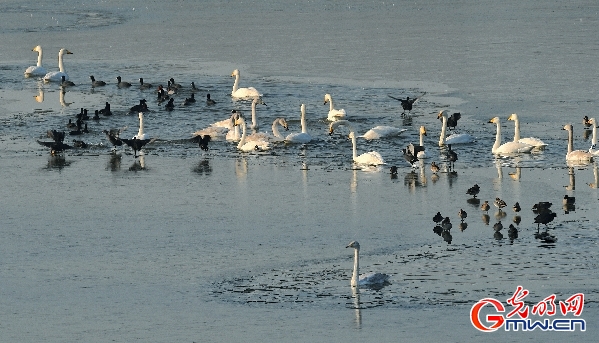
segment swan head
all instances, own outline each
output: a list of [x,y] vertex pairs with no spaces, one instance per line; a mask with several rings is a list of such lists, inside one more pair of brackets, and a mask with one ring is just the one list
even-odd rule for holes
[[488,123],[492,123],[499,124],[499,117],[495,117],[490,120],[489,121]]
[[232,72],[231,77],[238,76],[240,75],[239,71],[240,70],[236,69]]
[[427,134],[425,126],[421,126],[420,129],[419,133],[420,131],[420,135],[421,134],[426,136]]
[[41,52],[42,50],[42,49],[40,45],[38,45],[32,49],[32,51]]
[[573,128],[572,125],[573,124],[566,124],[562,130],[566,130],[571,132]]
[[325,94],[324,99],[324,104],[327,104],[330,100],[331,102],[331,95],[329,94]]
[[438,119],[443,118],[441,117],[446,117],[447,115],[447,110],[442,110],[440,111],[439,112],[437,118]]
[[346,247],[347,248],[353,248],[357,250],[361,249],[360,248],[360,244],[357,241],[353,241],[349,243]]
[[68,50],[63,48],[59,51],[59,55],[62,56],[64,54],[71,54],[73,53]]
[[288,125],[285,119],[284,118],[280,118],[277,120],[280,125],[287,131],[288,131]]
[[514,121],[518,119],[517,115],[518,114],[514,113],[510,115],[507,120],[510,120]]
[[261,104],[267,106],[267,104],[265,103],[261,97],[255,97],[252,102],[254,104]]

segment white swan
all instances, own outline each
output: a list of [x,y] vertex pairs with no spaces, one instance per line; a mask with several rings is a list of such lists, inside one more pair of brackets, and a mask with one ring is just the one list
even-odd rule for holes
[[307,126],[305,118],[305,104],[301,104],[300,108],[301,114],[300,122],[301,122],[301,133],[292,133],[288,135],[285,139],[286,142],[291,143],[297,143],[304,144],[309,143],[312,139],[311,135],[307,131]]
[[58,57],[59,71],[50,72],[46,74],[43,78],[44,82],[62,82],[62,76],[65,76],[65,80],[68,81],[69,77],[65,70],[63,62],[63,55],[66,54],[71,54],[73,53],[68,50],[63,48],[58,52]]
[[252,123],[250,127],[252,129],[258,129],[259,127],[258,123],[257,125],[256,112],[256,105],[259,104],[266,105],[260,97],[257,97],[253,99],[251,106],[252,119]]
[[594,156],[598,156],[599,154],[599,149],[596,149],[597,139],[597,131],[596,122],[594,118],[589,119],[589,121],[592,125],[592,139],[591,146],[588,151],[590,153],[594,155]]
[[331,123],[329,129],[329,134],[332,134],[337,127],[341,125],[344,125],[348,127],[350,131],[349,138],[351,138],[353,147],[353,161],[358,164],[369,165],[380,165],[385,163],[382,157],[378,152],[374,151],[369,152],[362,154],[358,156],[357,154],[356,139],[355,132],[349,121],[345,120],[339,120]]
[[197,131],[192,134],[194,136],[203,135],[210,135],[212,140],[217,140],[223,137],[229,140],[234,141],[238,141],[240,137],[239,127],[235,125],[235,121],[240,114],[235,110],[233,110],[230,118],[211,124],[209,127]]
[[231,77],[235,76],[235,81],[233,87],[231,95],[236,98],[262,97],[260,96],[263,96],[254,87],[242,88],[238,88],[239,85],[240,73],[238,69],[236,69],[232,72]]
[[501,130],[499,117],[495,117],[488,122],[490,123],[495,123],[497,128],[496,135],[496,139],[494,144],[492,147],[492,154],[505,154],[524,153],[528,153],[535,147],[528,144],[512,141],[501,144]]
[[138,134],[133,137],[133,139],[141,140],[145,140],[150,138],[149,137],[145,132],[144,134],[143,116],[143,112],[139,112],[139,129]]
[[518,116],[515,112],[509,116],[508,120],[512,120],[515,122],[515,126],[514,141],[517,142],[528,144],[534,146],[535,148],[542,149],[546,147],[548,145],[539,139],[534,137],[520,138],[520,124]]
[[388,137],[395,137],[400,135],[408,129],[401,129],[396,127],[390,126],[377,126],[367,131],[364,135],[358,137],[360,137],[369,140],[378,139]]
[[334,108],[333,102],[332,98],[330,94],[325,94],[324,99],[324,104],[327,104],[327,101],[330,105],[330,108],[328,114],[328,120],[330,121],[334,121],[339,120],[345,117],[346,113],[344,109],[340,109],[338,110]]
[[[426,136],[426,130],[425,126],[421,126],[419,132],[419,136],[420,140],[419,143],[421,147],[424,147],[424,136]],[[416,157],[420,159],[428,158],[426,153],[425,150],[423,150],[418,152]]]
[[371,286],[382,286],[386,283],[388,283],[389,275],[381,273],[372,272],[359,275],[359,255],[360,245],[357,241],[353,241],[348,244],[346,248],[354,248],[354,264],[352,276],[350,283],[352,287],[358,287],[362,286],[366,287]]
[[236,148],[244,152],[259,151],[264,151],[270,149],[270,145],[268,141],[262,140],[252,140],[250,141],[246,139],[246,129],[247,131],[245,120],[241,115],[235,122],[236,125],[242,125],[242,135],[240,140]]
[[579,150],[573,150],[573,130],[571,124],[566,124],[563,129],[564,130],[568,131],[568,146],[567,151],[566,160],[570,162],[576,162],[587,163],[593,161],[593,155],[587,151]]
[[42,50],[42,46],[38,45],[31,50],[33,51],[37,51],[38,53],[37,65],[35,66],[31,66],[26,69],[24,73],[25,77],[39,76],[43,76],[47,73],[46,69],[42,66],[42,57],[43,55]]
[[273,142],[280,142],[285,140],[285,137],[279,132],[278,127],[279,125],[288,131],[288,126],[286,120],[283,118],[276,118],[273,122],[272,127],[271,125],[272,134],[265,132],[258,132],[248,136],[246,138],[247,141],[252,141],[261,140]]
[[438,115],[436,119],[442,118],[442,128],[440,136],[439,145],[440,146],[446,145],[463,144],[471,143],[475,141],[474,137],[468,134],[453,134],[447,137],[446,138],[447,122],[447,110],[441,110]]

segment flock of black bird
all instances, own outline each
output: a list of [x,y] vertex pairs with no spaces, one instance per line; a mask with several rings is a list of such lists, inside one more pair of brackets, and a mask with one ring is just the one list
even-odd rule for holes
[[[551,210],[552,202],[537,202],[531,209],[535,215],[534,221],[537,225],[537,230],[534,237],[544,243],[556,243],[558,239],[548,231],[548,224],[552,222],[558,215]],[[451,232],[452,226],[450,218],[438,212],[432,217],[435,224],[433,232],[439,235],[450,245],[452,239]],[[492,203],[499,211],[494,215],[498,220],[493,226],[495,240],[502,240],[504,237],[502,233],[504,226],[501,221],[506,215],[503,209],[508,206],[505,201],[497,197]],[[519,214],[522,208],[517,201],[512,208],[515,214],[513,221],[514,224],[510,224],[508,228],[508,237],[511,242],[518,238],[519,231],[518,226],[522,220]],[[481,201],[476,197],[480,192],[480,186],[476,183],[465,192],[472,197],[466,201],[471,204],[477,204]],[[565,195],[563,199],[563,208],[566,213],[575,209],[575,198]],[[483,213],[482,219],[485,225],[489,225],[490,217],[488,213],[491,207],[488,201],[484,201],[480,208]],[[468,214],[464,209],[460,209],[457,214],[460,219],[459,227],[460,231],[464,231],[468,226],[465,220]],[[540,227],[541,224],[545,225],[545,230],[541,232]]]

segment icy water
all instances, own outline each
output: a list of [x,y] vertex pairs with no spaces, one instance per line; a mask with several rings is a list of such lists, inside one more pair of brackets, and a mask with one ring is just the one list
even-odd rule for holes
[[[590,147],[590,131],[582,126],[582,116],[594,117],[599,91],[597,69],[598,5],[590,1],[558,2],[478,1],[444,2],[176,1],[132,4],[124,1],[66,2],[54,6],[24,0],[0,4],[0,184],[2,191],[0,227],[0,340],[10,342],[119,341],[243,342],[274,341],[507,341],[595,340],[597,332],[598,176],[596,163],[569,168],[565,161],[567,135],[562,126],[573,123],[575,149]],[[554,293],[561,302],[574,293],[585,293],[586,332],[479,332],[470,324],[469,309],[480,299],[490,297],[506,302],[520,284],[530,291],[526,304],[533,305]],[[187,140],[193,132],[228,117],[233,108],[250,117],[250,102],[231,100],[232,70],[241,70],[240,87],[256,86],[266,103],[256,108],[260,131],[267,131],[275,118],[286,117],[291,132],[300,132],[300,104],[305,103],[308,129],[314,139],[309,145],[276,144],[266,153],[239,153],[233,143],[215,139],[206,153]],[[328,135],[326,93],[332,94],[336,108],[344,108],[358,135],[379,124],[408,129],[399,137],[371,141],[358,139],[358,153],[377,150],[388,164],[363,170],[353,165],[347,128]],[[90,145],[55,157],[35,140],[45,140],[48,129],[66,130],[65,124],[85,107],[91,114],[109,102],[115,115],[87,121],[90,133],[76,137]],[[506,120],[514,111],[520,115],[522,137],[537,136],[549,145],[544,151],[497,159],[491,152],[496,127],[487,121],[500,116],[504,142],[513,137],[513,123]],[[457,130],[477,137],[476,143],[452,146],[458,155],[454,173],[431,174],[430,161],[446,166],[445,148],[438,148],[441,109],[462,113]],[[124,137],[135,135],[140,120],[128,109],[145,97],[151,111],[144,116],[145,132],[158,139],[137,159],[127,147],[113,152],[102,130],[127,126]],[[74,53],[64,58],[65,70],[77,85],[62,92],[58,85],[23,76],[23,71],[37,60],[32,48],[39,43],[44,48],[43,65],[50,71],[57,70],[56,52],[63,47]],[[345,246],[354,239],[361,243],[361,270],[390,273],[392,283],[379,290],[351,291],[352,253]],[[169,112],[156,102],[154,90],[138,90],[139,77],[156,87],[172,77],[185,87],[175,97],[176,109]],[[553,244],[539,240],[531,206],[540,201],[551,201],[557,216],[547,231],[558,239]],[[427,127],[425,165],[413,172],[400,152],[408,143],[417,143],[419,126]],[[402,116],[399,102],[388,97],[422,96],[409,117]],[[438,210],[453,221],[451,233],[435,232],[432,218]],[[479,209],[481,202],[499,197],[508,203],[503,213],[492,207],[487,216]],[[181,106],[193,81],[199,88],[194,106]],[[563,195],[576,196],[575,207],[562,208]],[[476,183],[482,188],[475,201],[465,191]],[[104,87],[91,88],[89,75],[109,83]],[[117,89],[116,77],[135,84],[130,89]],[[469,214],[461,226],[458,212],[461,208]],[[400,167],[396,178],[388,173],[391,165]],[[218,104],[205,106],[207,92]],[[511,208],[516,201],[523,207],[517,215]],[[500,221],[505,228],[497,233],[492,227]],[[518,229],[508,233],[510,223]]]

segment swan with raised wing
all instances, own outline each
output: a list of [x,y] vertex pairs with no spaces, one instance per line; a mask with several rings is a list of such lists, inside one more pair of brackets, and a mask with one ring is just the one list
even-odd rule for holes
[[46,74],[43,78],[44,82],[61,82],[62,80],[62,76],[64,76],[66,81],[68,81],[69,77],[65,70],[63,60],[63,55],[66,54],[71,54],[73,53],[68,50],[63,48],[58,52],[58,57],[59,71],[50,72]]
[[350,283],[352,287],[381,287],[390,282],[388,280],[390,276],[388,274],[373,272],[366,273],[359,275],[359,257],[360,245],[357,241],[353,241],[348,244],[346,248],[354,248],[354,263],[351,281]]
[[43,54],[42,51],[42,46],[38,45],[31,50],[34,51],[38,52],[38,56],[37,63],[35,66],[31,66],[26,69],[24,73],[25,77],[39,76],[43,76],[47,74],[46,68],[43,67],[42,62],[42,58]]
[[512,141],[501,144],[501,129],[499,117],[495,117],[488,122],[496,124],[496,137],[494,145],[492,147],[492,154],[504,154],[525,153],[529,153],[535,147],[529,144],[521,143],[516,141]]
[[535,148],[542,149],[546,147],[548,145],[539,139],[534,137],[520,138],[520,124],[518,116],[515,112],[508,117],[508,120],[511,120],[515,122],[514,142],[518,142],[528,144],[534,146]]
[[307,126],[305,118],[305,114],[306,110],[305,104],[301,104],[300,106],[301,118],[300,116],[301,128],[301,133],[292,133],[288,135],[285,139],[286,142],[291,143],[297,143],[304,144],[309,143],[312,139],[311,135],[307,131]]
[[329,135],[331,135],[338,126],[342,125],[347,126],[350,131],[349,137],[352,141],[353,149],[353,161],[358,164],[369,165],[380,165],[385,163],[382,157],[379,153],[375,151],[367,152],[358,156],[357,153],[357,144],[356,139],[355,132],[349,121],[345,120],[339,120],[331,123],[329,129]]
[[231,77],[235,77],[235,79],[231,95],[235,98],[240,98],[261,97],[262,95],[258,90],[253,87],[241,88],[239,88],[240,73],[238,69],[236,69],[232,72]]
[[471,143],[475,141],[474,137],[468,134],[453,134],[447,137],[446,138],[447,124],[447,110],[441,110],[438,115],[436,119],[442,118],[442,128],[439,141],[439,146],[448,145],[460,144],[464,144]]

